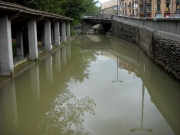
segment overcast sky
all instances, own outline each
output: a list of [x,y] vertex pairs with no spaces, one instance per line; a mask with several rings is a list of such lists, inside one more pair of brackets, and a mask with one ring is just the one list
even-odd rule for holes
[[102,3],[110,0],[98,0]]

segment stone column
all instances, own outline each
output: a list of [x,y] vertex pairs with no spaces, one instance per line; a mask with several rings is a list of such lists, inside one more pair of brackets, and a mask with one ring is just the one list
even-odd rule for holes
[[67,40],[71,40],[70,29],[70,22],[67,22]]
[[71,58],[71,42],[68,42],[67,47],[67,59],[70,60]]
[[37,38],[37,28],[35,19],[30,19],[28,22],[28,35],[29,49],[29,59],[31,60],[38,59],[38,53]]
[[0,75],[9,76],[12,74],[13,74],[14,70],[13,62],[12,45],[11,28],[11,22],[12,21],[8,20],[8,16],[3,16],[5,17],[0,17]]
[[17,51],[17,55],[20,56],[24,56],[23,42],[23,35],[21,31],[20,30],[16,32],[16,39]]
[[59,25],[59,21],[55,21],[54,24],[54,30],[55,40],[55,44],[53,45],[58,46],[60,45],[60,35],[59,28],[60,30]]
[[54,31],[55,30],[51,29],[51,33],[52,45],[54,45]]
[[38,100],[40,99],[40,90],[39,75],[39,65],[37,65],[33,66],[30,70],[31,82],[31,87],[32,95],[33,99],[37,101]]
[[44,33],[44,29],[42,29],[42,46],[45,46],[45,40]]
[[59,73],[61,72],[61,54],[60,50],[59,50],[55,52],[55,64],[56,72]]
[[51,34],[51,24],[50,20],[48,20],[44,22],[44,29],[45,43],[45,50],[47,51],[51,51],[52,47]]
[[66,40],[66,29],[65,22],[61,22],[61,28],[62,38],[62,42],[65,42]]
[[66,65],[66,46],[63,46],[62,49],[62,64],[65,65]]

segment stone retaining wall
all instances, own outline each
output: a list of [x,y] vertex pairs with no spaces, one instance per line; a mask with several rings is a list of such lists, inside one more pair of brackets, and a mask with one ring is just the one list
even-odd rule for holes
[[[126,23],[120,22],[121,21],[112,20],[112,27],[113,35],[129,41],[135,43],[140,46],[155,63],[160,66],[168,72],[172,74],[176,79],[180,80],[180,42],[177,41],[161,35],[156,31],[149,29],[145,28],[147,27],[142,27]],[[166,35],[168,35],[167,32]]]

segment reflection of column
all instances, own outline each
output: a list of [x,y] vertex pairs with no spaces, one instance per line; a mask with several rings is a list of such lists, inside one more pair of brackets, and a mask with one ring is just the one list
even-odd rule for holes
[[12,130],[7,132],[13,132],[14,129],[15,131],[18,127],[18,116],[17,107],[16,96],[15,83],[13,79],[11,82],[10,82],[6,85],[5,86],[2,90],[3,92],[3,96],[4,108],[5,120],[7,125],[5,126],[8,126],[9,130],[10,129]]
[[51,83],[52,83],[53,79],[52,68],[52,56],[50,56],[46,58],[46,77],[48,82]]
[[67,59],[70,60],[71,58],[71,42],[68,42],[67,45]]
[[66,65],[66,46],[62,47],[62,61],[63,65]]
[[37,65],[33,66],[30,70],[31,82],[31,86],[32,96],[34,100],[38,100],[40,97],[40,91],[39,76],[39,65]]
[[23,35],[21,31],[20,30],[16,32],[16,39],[17,51],[17,55],[20,56],[24,56],[23,43]]
[[55,64],[56,72],[60,73],[61,71],[61,55],[60,50],[59,50],[55,52]]

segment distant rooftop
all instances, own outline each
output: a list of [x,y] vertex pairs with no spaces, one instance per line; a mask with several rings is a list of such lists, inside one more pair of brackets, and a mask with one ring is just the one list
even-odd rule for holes
[[102,3],[101,10],[111,7],[115,6],[116,4],[117,6],[117,0],[109,0],[109,1]]

